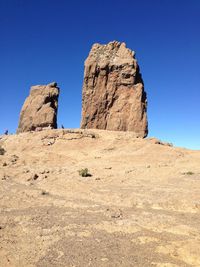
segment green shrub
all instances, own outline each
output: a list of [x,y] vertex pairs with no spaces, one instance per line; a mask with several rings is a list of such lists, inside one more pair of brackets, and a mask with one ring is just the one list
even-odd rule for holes
[[78,171],[80,176],[84,177],[88,177],[92,176],[89,172],[87,168],[83,169],[81,169]]

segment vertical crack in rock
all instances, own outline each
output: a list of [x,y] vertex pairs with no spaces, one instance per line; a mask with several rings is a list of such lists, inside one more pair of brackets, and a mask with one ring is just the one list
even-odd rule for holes
[[25,132],[29,131],[42,129],[47,127],[52,128],[57,128],[57,112],[58,106],[59,88],[57,87],[57,83],[54,82],[47,85],[40,85],[32,86],[30,90],[30,95],[26,99],[22,108],[20,115],[19,125],[18,126],[17,133]]
[[131,131],[136,132],[137,136],[144,137],[148,135],[147,110],[147,99],[142,78],[139,67],[135,58],[135,53],[126,47],[127,44],[114,41],[105,45],[95,44],[93,45],[88,57],[85,62],[84,78],[82,96],[82,115],[81,128],[91,128],[112,130],[125,131]]

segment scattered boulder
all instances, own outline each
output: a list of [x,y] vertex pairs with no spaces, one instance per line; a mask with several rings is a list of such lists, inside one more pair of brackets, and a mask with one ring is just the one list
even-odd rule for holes
[[57,128],[57,112],[58,106],[59,88],[57,87],[57,83],[54,82],[47,85],[40,85],[32,86],[30,90],[30,94],[25,101],[20,114],[20,118],[17,133],[25,132],[30,131],[37,131],[41,130],[45,128],[49,129],[53,129]]
[[164,142],[154,137],[150,137],[152,138],[148,138],[148,139],[151,143],[160,145],[173,147],[173,144],[168,142]]
[[144,85],[137,62],[135,58],[135,53],[126,47],[127,44],[114,41],[105,45],[97,44],[93,45],[88,57],[85,62],[84,78],[82,96],[82,115],[81,128],[92,128],[108,130],[129,131],[134,131],[139,137],[144,137],[148,134],[147,111],[147,98],[144,89]]

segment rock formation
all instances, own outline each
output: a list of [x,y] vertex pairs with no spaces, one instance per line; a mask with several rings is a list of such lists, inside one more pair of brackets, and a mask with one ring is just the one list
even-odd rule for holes
[[85,63],[84,77],[82,97],[82,115],[81,128],[90,128],[125,131],[134,131],[139,137],[144,137],[148,134],[147,115],[146,111],[147,105],[147,100],[143,82],[137,62],[134,55],[134,52],[127,48],[125,43],[114,41],[106,45],[94,44]]
[[57,87],[57,83],[54,82],[47,85],[40,85],[32,86],[30,90],[30,95],[26,99],[22,108],[20,115],[19,125],[17,131],[18,133],[41,129],[48,127],[51,128],[57,128],[57,112],[58,104],[59,88]]

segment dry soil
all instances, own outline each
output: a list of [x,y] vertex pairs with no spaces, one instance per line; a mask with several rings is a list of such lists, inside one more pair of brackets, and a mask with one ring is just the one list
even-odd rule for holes
[[[155,139],[143,139],[137,138],[131,133],[76,129],[78,130],[45,130],[40,132],[26,133],[15,135],[1,136],[0,145],[7,152],[0,156],[0,267],[80,267],[91,266],[98,267],[127,267],[131,266],[142,267],[178,267],[200,267],[200,151],[194,151],[170,146]],[[80,176],[78,171],[87,167],[91,176],[85,177]]]

